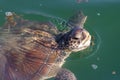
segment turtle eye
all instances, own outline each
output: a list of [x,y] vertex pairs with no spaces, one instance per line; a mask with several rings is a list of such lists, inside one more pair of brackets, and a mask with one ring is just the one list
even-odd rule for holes
[[73,38],[73,39],[77,39],[76,40],[81,38],[82,37],[81,33],[76,33]]

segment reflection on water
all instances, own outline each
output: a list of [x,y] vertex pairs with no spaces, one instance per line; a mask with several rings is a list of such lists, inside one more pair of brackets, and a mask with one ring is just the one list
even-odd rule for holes
[[94,34],[93,33],[94,40],[93,41],[93,45],[91,45],[92,51],[88,53],[90,53],[91,54],[87,56],[86,59],[95,55],[99,50],[102,40],[99,34],[99,33],[92,29],[92,30]]
[[66,31],[67,31],[69,27],[67,27],[67,20],[64,19],[57,16],[56,16],[49,14],[41,12],[35,11],[24,11],[24,12],[27,16],[28,14],[33,15],[38,15],[38,16],[43,18],[47,21],[49,21],[53,23],[53,25],[55,25],[61,32]]
[[43,12],[31,10],[22,10],[23,13],[28,14],[32,14],[36,15],[43,16],[46,18],[58,18],[54,16]]

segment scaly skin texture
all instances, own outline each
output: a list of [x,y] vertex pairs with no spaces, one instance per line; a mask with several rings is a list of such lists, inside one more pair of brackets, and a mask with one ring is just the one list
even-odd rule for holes
[[55,76],[56,75],[60,76],[61,75],[61,79],[63,75],[62,76],[61,70],[65,70],[63,72],[65,71],[66,79],[68,75],[70,77],[74,74],[70,72],[70,71],[62,69],[61,68],[64,63],[66,58],[70,55],[71,52],[76,52],[85,49],[90,46],[91,37],[88,31],[80,27],[75,27],[73,28],[69,31],[65,33],[57,40],[56,39],[59,35],[60,32],[59,32],[55,26],[51,25],[51,23],[47,22],[41,22],[31,21],[25,20],[13,13],[7,13],[7,21],[5,25],[0,30],[0,80],[42,80],[50,78]]

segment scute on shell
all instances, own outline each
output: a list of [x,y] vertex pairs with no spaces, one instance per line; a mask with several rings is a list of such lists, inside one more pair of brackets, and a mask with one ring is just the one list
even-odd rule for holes
[[1,68],[4,70],[2,72],[0,71],[4,76],[1,76],[1,73],[0,76],[2,78],[4,78],[4,80],[33,80],[31,79],[35,80],[39,78],[48,74],[52,66],[52,64],[54,64],[57,58],[61,52],[57,49],[57,44],[55,40],[55,35],[59,33],[56,27],[49,22],[41,22],[25,20],[15,14],[7,16],[7,21],[5,25],[0,29],[0,54],[5,55],[5,60],[4,58],[3,65],[5,67]]

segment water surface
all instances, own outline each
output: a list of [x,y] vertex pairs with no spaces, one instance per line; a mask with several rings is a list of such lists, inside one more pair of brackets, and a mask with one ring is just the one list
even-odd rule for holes
[[[5,19],[4,13],[7,11],[12,11],[17,13],[18,14],[23,15],[24,18],[31,20],[35,20],[39,21],[44,20],[49,20],[49,18],[56,18],[61,20],[65,20],[65,21],[76,12],[79,10],[82,10],[88,17],[87,21],[85,25],[85,28],[94,36],[95,40],[95,45],[91,48],[87,50],[80,52],[71,54],[71,55],[68,59],[63,67],[69,69],[73,72],[74,72],[78,80],[120,80],[120,36],[119,38],[120,32],[120,1],[118,0],[92,0],[87,3],[79,3],[79,4],[74,0],[34,0],[36,1],[30,0],[0,0],[0,25],[2,25],[4,23]],[[98,66],[94,69],[92,65]],[[84,54],[86,55],[81,55]]]

